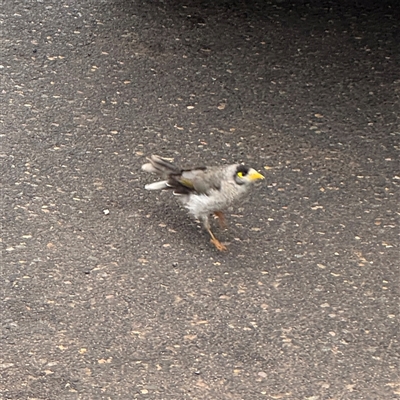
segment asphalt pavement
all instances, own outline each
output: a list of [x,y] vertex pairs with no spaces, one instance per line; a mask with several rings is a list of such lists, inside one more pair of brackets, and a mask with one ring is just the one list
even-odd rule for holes
[[[391,400],[400,398],[399,310],[400,60],[400,8],[397,1],[228,1],[22,0],[1,2],[1,93],[2,225],[0,399],[188,399]],[[144,191],[144,185],[153,180],[139,168],[150,153],[168,157],[184,167],[243,162],[262,172],[266,178],[247,202],[228,211],[228,230],[214,229],[229,251],[217,252],[199,223],[191,219],[170,194]]]

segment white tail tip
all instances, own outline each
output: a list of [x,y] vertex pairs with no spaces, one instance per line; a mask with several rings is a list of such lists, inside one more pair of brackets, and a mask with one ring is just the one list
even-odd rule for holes
[[167,186],[167,181],[158,181],[160,182],[156,182],[149,184],[145,185],[145,189],[148,190],[160,190],[165,189],[169,186]]

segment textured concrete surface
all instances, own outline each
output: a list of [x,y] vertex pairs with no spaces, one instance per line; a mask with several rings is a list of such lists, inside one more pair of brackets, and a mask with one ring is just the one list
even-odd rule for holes
[[[280,1],[225,2],[28,0],[2,2],[1,15],[2,228],[0,398],[7,399],[289,399],[327,400],[396,399],[400,396],[399,359],[399,253],[400,13],[396,2],[328,1],[302,2]],[[217,253],[198,224],[187,216],[171,196],[146,192],[142,187],[152,179],[138,170],[146,155],[154,153],[169,157],[185,166],[243,161],[265,173],[266,179],[245,206],[230,211],[228,231],[217,231],[230,250],[225,254]]]

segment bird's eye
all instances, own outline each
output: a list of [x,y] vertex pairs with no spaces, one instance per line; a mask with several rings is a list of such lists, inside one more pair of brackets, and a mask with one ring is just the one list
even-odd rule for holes
[[238,173],[237,171],[237,175],[239,178],[243,178],[244,176],[244,172],[240,171]]

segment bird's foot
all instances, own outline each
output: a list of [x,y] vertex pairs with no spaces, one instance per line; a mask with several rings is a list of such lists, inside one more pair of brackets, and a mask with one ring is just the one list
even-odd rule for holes
[[217,249],[217,250],[221,251],[225,251],[227,250],[226,246],[221,243],[214,235],[209,227],[207,227],[207,231],[208,231],[211,237],[211,241]]
[[218,249],[216,250],[223,251],[227,251],[227,247],[223,244],[217,239],[214,237],[215,238],[211,238],[211,243],[215,244],[213,245]]
[[215,211],[214,214],[214,215],[218,220],[219,225],[221,229],[227,229],[227,224],[225,216],[223,212],[219,211]]

